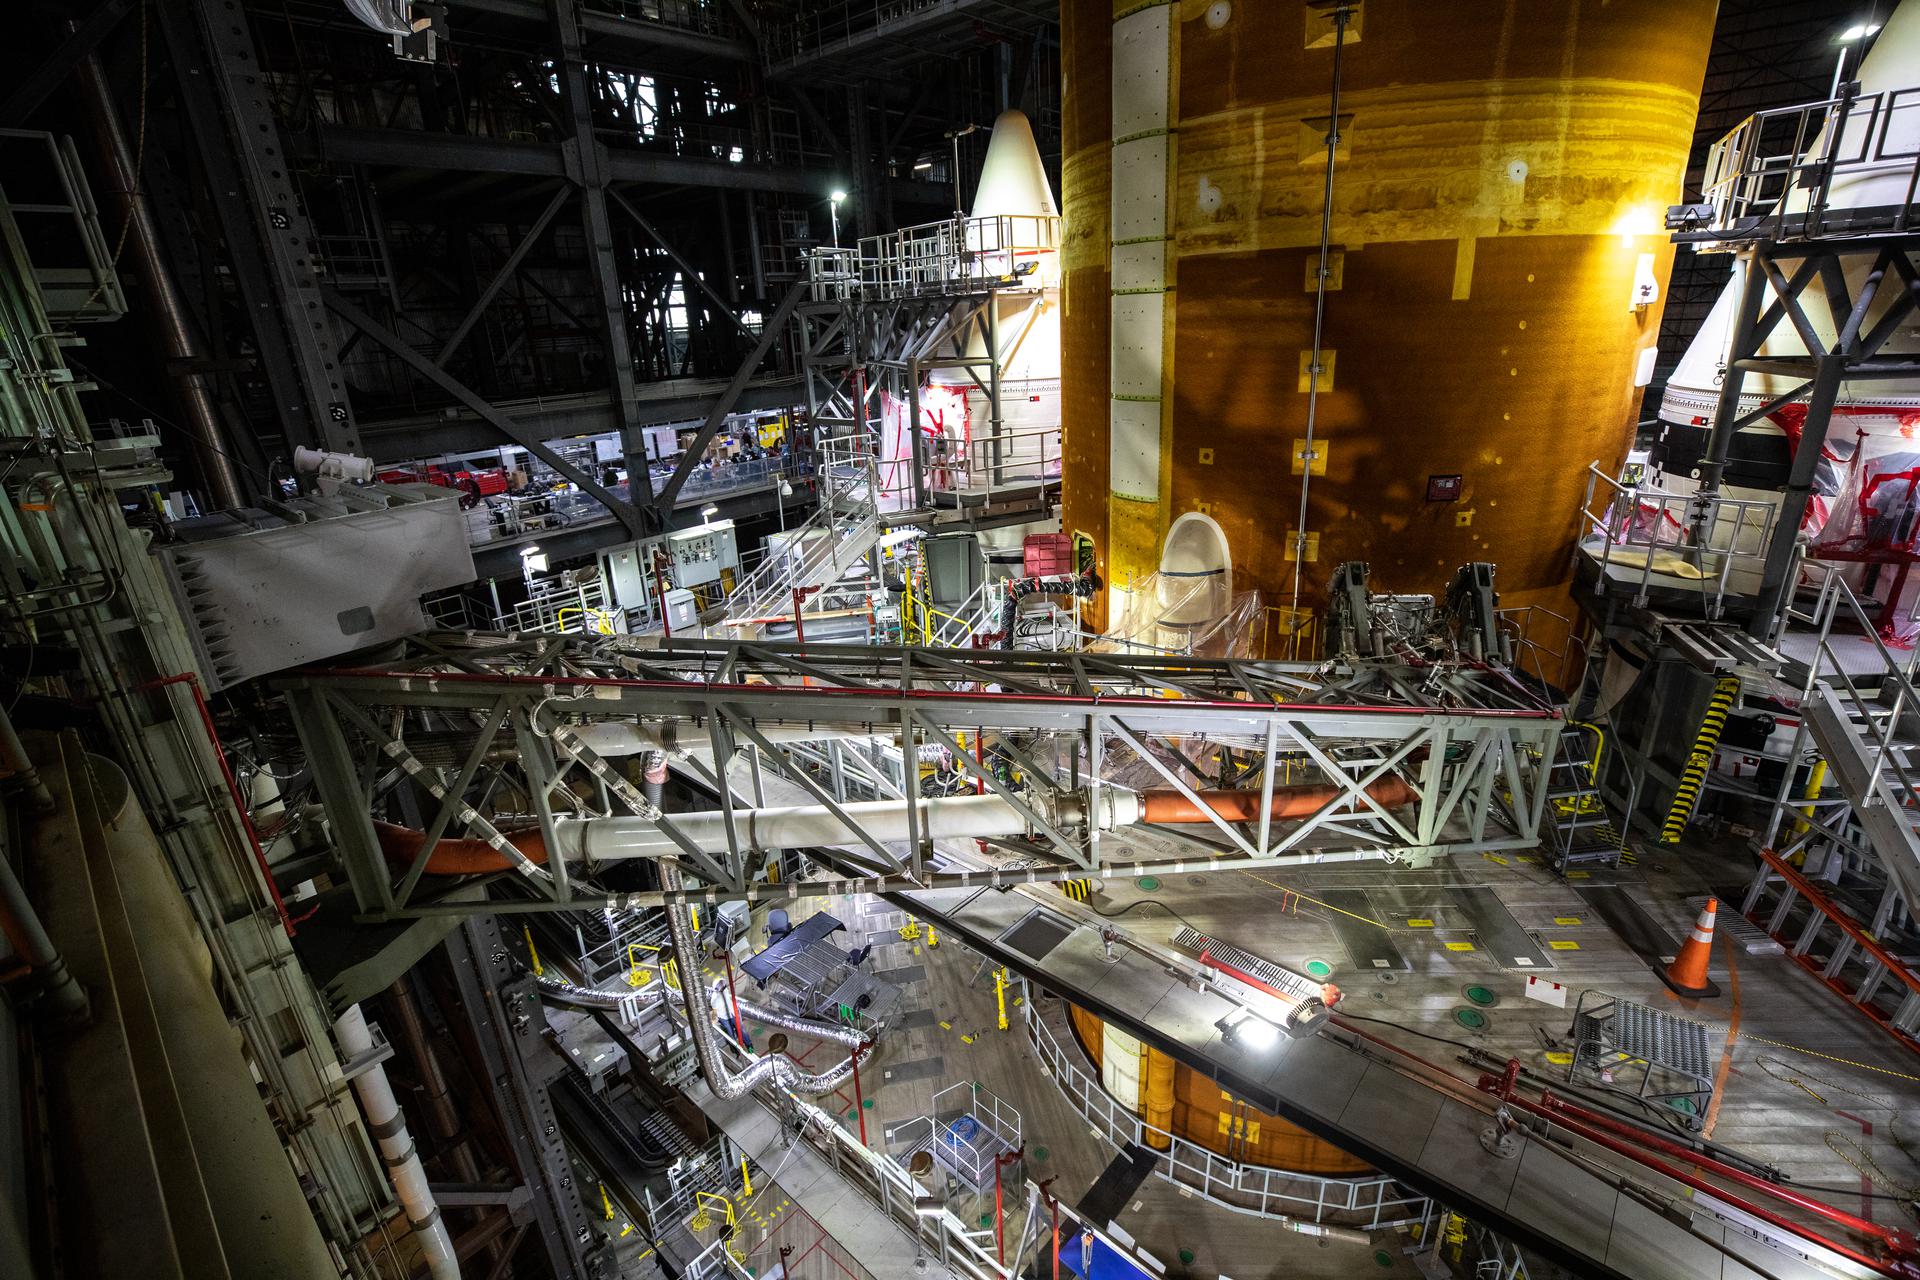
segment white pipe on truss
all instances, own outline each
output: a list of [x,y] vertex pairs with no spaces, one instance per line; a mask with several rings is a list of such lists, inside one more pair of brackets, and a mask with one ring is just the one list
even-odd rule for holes
[[[838,807],[859,827],[857,831],[824,805],[735,810],[734,834],[741,849],[767,850],[863,844],[860,830],[882,845],[910,840],[908,803],[902,799],[847,803]],[[555,825],[563,856],[570,860],[607,861],[678,856],[682,849],[650,819],[634,816],[558,820]],[[1005,838],[1027,834],[1029,821],[1013,804],[995,794],[921,799],[917,825],[923,839]],[[721,811],[672,814],[668,820],[697,848],[710,854],[729,851],[726,822]],[[1140,796],[1121,789],[1102,789],[1099,828],[1107,831],[1139,821]],[[1053,814],[1053,820],[1075,821],[1081,814]],[[1027,803],[1041,807],[1043,798],[1033,794]]]
[[[383,1065],[376,1063],[357,1074],[352,1082],[408,1220],[425,1259],[431,1280],[460,1280],[460,1267],[449,1235]],[[339,1017],[334,1027],[341,1051],[349,1061],[373,1051],[376,1045],[360,1006],[355,1004]]]

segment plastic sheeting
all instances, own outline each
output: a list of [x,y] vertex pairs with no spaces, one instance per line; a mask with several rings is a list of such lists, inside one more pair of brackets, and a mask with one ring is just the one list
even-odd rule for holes
[[1259,591],[1235,593],[1228,597],[1215,578],[1192,578],[1153,573],[1134,579],[1130,589],[1114,585],[1109,594],[1110,625],[1104,634],[1089,644],[1088,649],[1098,652],[1167,653],[1210,658],[1253,658],[1260,630],[1262,600]]
[[1892,562],[1920,560],[1920,411],[1899,413],[1900,429],[1893,433],[1856,431],[1851,447],[1831,441],[1823,449],[1803,530],[1811,537],[1811,554],[1816,558],[1839,558]]

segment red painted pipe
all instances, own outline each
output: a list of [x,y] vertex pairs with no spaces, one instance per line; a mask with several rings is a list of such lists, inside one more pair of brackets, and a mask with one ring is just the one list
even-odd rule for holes
[[[1920,1268],[1905,1260],[1916,1256],[1914,1241],[1904,1233],[1862,1221],[1832,1207],[1800,1197],[1752,1175],[1741,1175],[1768,1193],[1881,1240],[1901,1261],[1889,1264],[1834,1241],[1654,1157],[1587,1126],[1565,1112],[1512,1096],[1501,1099],[1504,1103],[1536,1115],[1611,1152],[1684,1185],[1721,1200],[1800,1239],[1811,1241],[1882,1275],[1898,1277],[1920,1276]],[[1441,1077],[1444,1087],[1464,1098],[1479,1092],[1442,1067],[1366,1031],[1335,1014],[1334,1020],[1343,1030],[1398,1055]],[[1490,1091],[1504,1077],[1488,1077]],[[1742,1171],[1728,1169],[1730,1176]]]
[[1866,1235],[1880,1239],[1899,1256],[1915,1256],[1915,1242],[1909,1234],[1871,1222],[1716,1159],[1657,1134],[1593,1112],[1544,1090],[1538,1105],[1544,1111],[1577,1118],[1580,1122],[1620,1134],[1662,1154],[1678,1158],[1743,1186],[1768,1194],[1800,1209]]
[[218,761],[240,825],[285,931],[290,938],[295,932],[295,925],[275,882],[248,809],[238,787],[196,674],[188,672],[155,679],[139,686],[137,691],[145,691],[184,683],[190,691],[204,731]]
[[[509,869],[511,865],[507,858],[482,838],[443,838],[436,844],[425,871],[437,875],[483,874]],[[375,820],[373,826],[382,851],[390,862],[409,867],[425,843],[425,833],[413,828]],[[539,828],[529,828],[506,835],[509,843],[534,864],[545,864],[548,854]]]

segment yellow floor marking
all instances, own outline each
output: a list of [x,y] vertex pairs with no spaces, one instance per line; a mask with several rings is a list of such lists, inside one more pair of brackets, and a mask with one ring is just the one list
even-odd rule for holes
[[1410,918],[1407,922],[1409,928],[1433,928],[1435,923],[1432,919],[1416,918]]
[[1445,944],[1446,949],[1453,952],[1471,952],[1475,950],[1474,944],[1468,942],[1450,941]]
[[1579,926],[1583,923],[1581,917],[1567,916],[1558,916],[1553,919],[1554,924],[1560,926]]
[[1581,950],[1579,942],[1568,940],[1550,940],[1548,945],[1555,950],[1564,951]]

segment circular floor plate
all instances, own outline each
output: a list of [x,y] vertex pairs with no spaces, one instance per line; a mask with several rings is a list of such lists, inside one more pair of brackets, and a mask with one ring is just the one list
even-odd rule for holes
[[1151,892],[1156,890],[1161,886],[1158,877],[1144,876],[1136,879],[1136,886],[1143,891]]
[[1332,966],[1323,960],[1317,959],[1309,959],[1305,965],[1305,971],[1311,976],[1318,979],[1324,979],[1330,976],[1332,972]]
[[1468,1029],[1477,1031],[1486,1029],[1489,1023],[1487,1016],[1478,1009],[1472,1008],[1459,1008],[1454,1011],[1453,1016],[1456,1023]]
[[1468,985],[1463,990],[1464,996],[1473,1004],[1480,1007],[1491,1007],[1498,1004],[1498,996],[1491,990],[1483,985]]

